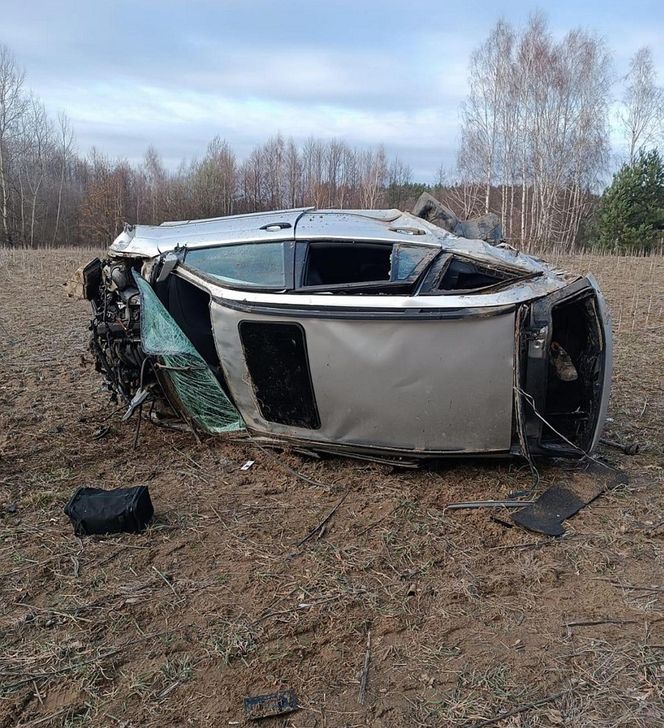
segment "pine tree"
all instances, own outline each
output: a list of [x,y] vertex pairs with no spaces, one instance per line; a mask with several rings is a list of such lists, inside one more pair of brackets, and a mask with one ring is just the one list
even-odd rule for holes
[[597,224],[597,245],[615,251],[651,250],[664,236],[664,164],[658,150],[652,150],[647,152],[640,151],[636,159],[631,163],[624,164],[614,177],[612,183],[603,194],[598,211]]

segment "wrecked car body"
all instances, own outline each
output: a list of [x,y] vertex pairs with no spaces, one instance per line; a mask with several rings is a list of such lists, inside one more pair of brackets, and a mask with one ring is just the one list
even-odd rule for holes
[[111,246],[107,259],[91,261],[80,273],[80,292],[93,304],[92,347],[109,389],[133,410],[149,405],[154,417],[169,409],[193,428],[213,433],[246,431],[259,441],[398,462],[467,455],[579,455],[596,447],[606,415],[612,365],[611,330],[604,302],[594,278],[564,273],[507,246],[459,237],[424,219],[396,210],[362,211],[299,209],[148,226],[127,226]]

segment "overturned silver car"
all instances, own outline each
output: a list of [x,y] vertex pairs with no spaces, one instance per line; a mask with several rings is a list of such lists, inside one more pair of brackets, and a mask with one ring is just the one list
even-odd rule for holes
[[594,278],[566,274],[507,246],[459,237],[419,217],[396,210],[353,211],[300,209],[127,228],[113,243],[105,260],[95,259],[80,272],[81,293],[93,303],[92,346],[108,387],[133,410],[148,405],[154,418],[174,413],[192,427],[209,433],[244,431],[263,442],[400,462],[453,456],[539,454],[578,456],[595,448],[605,419],[612,367],[611,331],[605,305]]

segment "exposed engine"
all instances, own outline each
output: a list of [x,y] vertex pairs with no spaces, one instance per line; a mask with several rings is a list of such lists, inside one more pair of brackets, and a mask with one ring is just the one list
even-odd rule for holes
[[93,316],[90,326],[91,334],[90,347],[95,357],[97,370],[104,375],[105,384],[112,393],[114,402],[120,397],[123,403],[129,403],[142,384],[141,379],[145,374],[145,355],[141,349],[140,330],[140,296],[133,279],[131,262],[119,260],[96,260],[86,268],[85,277],[86,294],[92,304]]

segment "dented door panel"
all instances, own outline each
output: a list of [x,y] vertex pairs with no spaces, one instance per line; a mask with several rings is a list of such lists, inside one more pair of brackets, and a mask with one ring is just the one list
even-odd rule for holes
[[219,354],[230,391],[250,429],[260,433],[293,436],[313,441],[386,448],[425,453],[509,451],[511,442],[514,311],[493,316],[477,315],[451,319],[413,321],[398,326],[392,321],[370,319],[318,318],[315,313],[298,320],[305,333],[311,379],[320,419],[319,429],[288,427],[261,417],[238,329],[242,322],[293,322],[291,317],[235,310],[213,300],[210,311]]

